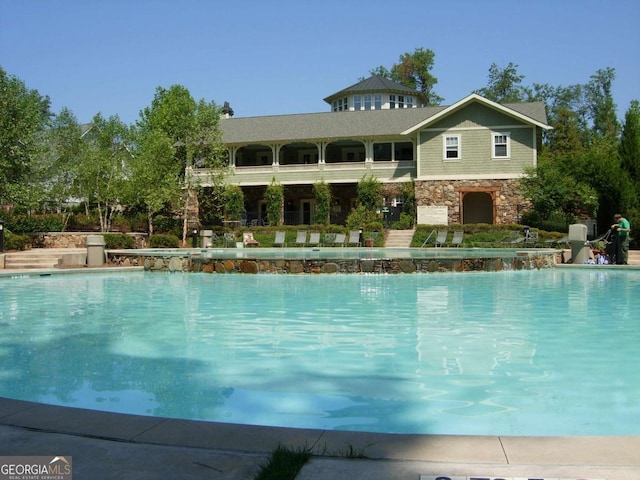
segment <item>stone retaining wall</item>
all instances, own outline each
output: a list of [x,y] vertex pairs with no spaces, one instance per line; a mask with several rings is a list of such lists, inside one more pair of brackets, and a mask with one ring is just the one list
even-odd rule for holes
[[[45,233],[39,233],[31,235],[32,241],[32,245],[37,248],[85,248],[87,235],[103,235],[103,233],[89,232],[47,232]],[[148,248],[148,235],[144,233],[126,233],[125,235],[132,237],[134,242],[134,248]],[[112,234],[118,234],[118,232],[108,232]]]
[[532,254],[525,252],[516,253],[512,257],[496,258],[477,258],[461,259],[457,258],[419,259],[358,259],[338,260],[330,259],[294,260],[278,259],[274,260],[246,259],[204,259],[199,257],[161,256],[145,256],[135,255],[132,251],[131,255],[121,254],[109,254],[109,263],[118,266],[142,266],[149,271],[171,271],[202,272],[219,274],[230,273],[246,273],[250,274],[265,273],[293,274],[350,273],[378,273],[387,274],[488,271],[519,270],[531,270],[553,267],[558,260],[555,255],[543,254]]

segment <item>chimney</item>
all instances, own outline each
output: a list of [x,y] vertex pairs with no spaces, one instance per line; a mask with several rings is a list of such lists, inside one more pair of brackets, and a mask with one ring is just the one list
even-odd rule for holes
[[233,109],[230,106],[228,101],[225,101],[222,109],[222,113],[221,118],[226,119],[233,117],[234,115]]

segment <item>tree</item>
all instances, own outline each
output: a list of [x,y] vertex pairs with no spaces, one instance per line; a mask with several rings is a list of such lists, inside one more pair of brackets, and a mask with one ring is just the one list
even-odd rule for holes
[[244,194],[241,188],[236,185],[227,185],[224,192],[225,210],[225,215],[228,220],[235,221],[240,221],[245,211],[244,198]]
[[159,130],[150,130],[140,134],[137,143],[135,154],[129,161],[130,168],[128,182],[130,197],[136,203],[144,205],[147,216],[148,230],[149,236],[154,234],[154,217],[168,205],[180,199],[182,192],[178,179],[181,175],[180,166],[174,160],[175,148],[167,135]]
[[370,70],[370,74],[381,76],[421,92],[426,102],[426,105],[439,105],[444,99],[434,92],[434,85],[438,82],[437,78],[430,73],[434,65],[435,54],[431,49],[416,48],[414,52],[401,54],[398,63],[394,63],[390,70],[383,66]]
[[476,90],[475,93],[495,102],[502,103],[516,103],[521,102],[526,98],[528,90],[521,86],[522,81],[525,77],[517,72],[518,65],[510,62],[507,67],[501,69],[495,62],[490,66],[489,71],[487,87]]
[[616,139],[619,131],[619,124],[616,115],[616,106],[613,100],[612,93],[612,84],[615,77],[615,70],[609,67],[604,70],[600,69],[592,76],[590,81],[585,87],[585,92],[590,116],[593,123],[593,131],[596,136],[608,138],[612,140]]
[[227,154],[227,150],[222,141],[218,125],[220,110],[213,102],[209,103],[203,100],[196,102],[186,88],[180,85],[173,85],[168,89],[158,87],[151,105],[142,110],[137,126],[143,135],[153,130],[161,131],[170,141],[174,149],[174,160],[180,168],[176,182],[183,188],[184,194],[179,201],[174,200],[174,208],[182,210],[183,226],[183,242],[186,242],[190,208],[189,201],[192,191],[197,185],[191,173],[193,168],[210,168],[211,181],[219,187],[215,190],[219,192],[223,177],[223,168]]
[[270,185],[266,188],[264,198],[266,204],[267,220],[270,225],[281,225],[282,223],[284,200],[284,189],[282,185],[278,183],[274,177]]
[[383,186],[381,182],[372,176],[368,178],[364,177],[358,182],[357,187],[358,205],[364,207],[367,211],[374,212],[378,211],[382,207],[383,199]]
[[130,133],[128,128],[117,116],[112,116],[106,119],[100,114],[96,114],[93,118],[90,130],[84,137],[87,143],[83,160],[79,166],[73,191],[76,196],[84,201],[87,207],[96,206],[98,213],[102,232],[109,232],[111,225],[111,218],[115,207],[119,205],[124,195],[125,175],[125,169],[131,159],[131,152],[126,143]]
[[625,119],[620,140],[619,151],[622,167],[629,175],[631,180],[636,185],[637,195],[640,198],[640,102],[637,100],[633,100],[625,115]]
[[41,134],[46,126],[50,117],[50,102],[48,98],[40,95],[37,90],[27,88],[25,84],[17,78],[8,74],[0,67],[0,201],[13,202],[15,189],[19,189],[22,182],[28,177],[33,159],[42,152],[43,143]]
[[46,154],[42,155],[39,160],[35,162],[34,174],[36,174],[37,180],[46,191],[44,201],[52,203],[58,211],[62,210],[63,204],[73,197],[73,187],[76,182],[77,176],[86,151],[86,143],[82,136],[84,132],[73,113],[68,108],[64,108],[52,120],[50,127],[45,136],[45,140],[48,146]]
[[524,196],[530,200],[534,209],[539,215],[543,221],[548,220],[555,214],[560,214],[564,217],[566,225],[583,215],[595,215],[597,208],[597,193],[588,183],[576,181],[574,177],[566,174],[566,165],[556,159],[542,157],[538,167],[534,170],[528,171],[528,175],[520,179],[520,189]]
[[330,223],[331,195],[331,190],[329,185],[323,180],[315,183],[314,182],[313,189],[315,200],[315,222],[317,223],[326,225]]

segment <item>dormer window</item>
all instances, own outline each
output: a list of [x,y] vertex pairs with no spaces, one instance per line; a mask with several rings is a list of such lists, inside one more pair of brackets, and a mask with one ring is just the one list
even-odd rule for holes
[[348,99],[349,98],[345,97],[334,101],[333,104],[333,111],[336,112],[343,111],[347,111],[348,109]]

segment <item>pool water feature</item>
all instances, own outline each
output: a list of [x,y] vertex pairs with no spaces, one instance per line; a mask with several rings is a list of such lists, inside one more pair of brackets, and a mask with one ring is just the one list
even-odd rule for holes
[[121,274],[86,274],[0,280],[1,361],[0,396],[55,404],[126,413],[238,423],[310,428],[406,433],[509,435],[640,435],[638,404],[640,393],[638,312],[640,308],[640,276],[636,271],[551,269],[539,271],[461,274],[377,276],[349,275],[322,276],[167,274],[140,272]]

